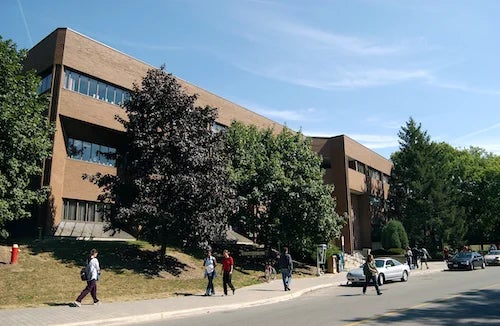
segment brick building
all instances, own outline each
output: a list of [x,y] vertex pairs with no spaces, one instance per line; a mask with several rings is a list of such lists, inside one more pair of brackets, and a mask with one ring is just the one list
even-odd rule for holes
[[[100,203],[96,200],[101,190],[88,181],[81,178],[83,174],[109,173],[114,174],[118,171],[115,163],[99,153],[115,152],[124,146],[123,126],[114,119],[115,115],[125,117],[125,112],[120,106],[127,98],[129,91],[134,83],[140,84],[148,69],[155,68],[68,28],[58,28],[31,49],[25,63],[25,69],[35,69],[42,79],[39,91],[50,93],[49,117],[56,127],[53,144],[53,156],[44,165],[42,184],[50,186],[51,194],[49,202],[40,212],[38,226],[42,227],[45,234],[86,238],[128,238],[127,234],[113,234],[103,231],[103,219],[99,212]],[[363,173],[350,165],[376,169],[380,174],[380,181],[390,174],[390,163],[365,147],[344,136],[325,139],[319,138],[313,139],[315,150],[331,162],[331,169],[326,169],[325,182],[335,184],[335,194],[339,213],[350,212],[352,216],[344,232],[348,250],[371,244],[369,236],[369,221],[366,216],[370,197],[365,195]],[[282,125],[176,77],[186,93],[198,95],[197,105],[217,107],[219,116],[217,122],[221,127],[227,126],[234,120],[264,128],[273,128],[277,131],[282,131]]]

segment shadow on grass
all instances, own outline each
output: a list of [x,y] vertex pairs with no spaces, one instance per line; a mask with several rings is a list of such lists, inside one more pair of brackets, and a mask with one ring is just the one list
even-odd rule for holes
[[131,242],[109,241],[82,241],[70,239],[48,239],[41,241],[28,241],[25,243],[35,255],[43,253],[51,253],[53,257],[62,263],[83,266],[85,263],[91,249],[94,248],[98,250],[99,256],[103,258],[101,261],[101,267],[119,274],[124,273],[126,269],[152,277],[159,276],[161,272],[166,272],[172,275],[177,276],[189,269],[188,265],[181,262],[177,259],[167,254],[164,265],[160,267],[159,251],[155,251],[143,249],[139,243]]

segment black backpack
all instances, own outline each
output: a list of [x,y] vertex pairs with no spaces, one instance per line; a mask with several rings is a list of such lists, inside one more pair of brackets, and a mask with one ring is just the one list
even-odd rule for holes
[[91,261],[87,262],[86,266],[81,269],[80,272],[80,277],[82,281],[89,281],[91,276],[90,267],[90,262]]

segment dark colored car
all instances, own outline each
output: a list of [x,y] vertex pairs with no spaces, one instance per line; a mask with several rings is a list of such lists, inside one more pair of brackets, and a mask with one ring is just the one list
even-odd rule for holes
[[486,265],[483,256],[477,252],[459,252],[450,259],[448,260],[447,265],[450,270],[454,269],[458,269],[473,270],[480,267],[480,268],[484,269]]

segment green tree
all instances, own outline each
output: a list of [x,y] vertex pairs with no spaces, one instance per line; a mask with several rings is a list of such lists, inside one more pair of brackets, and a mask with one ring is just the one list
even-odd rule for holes
[[255,241],[270,247],[286,244],[296,252],[305,255],[307,250],[318,243],[326,243],[331,239],[339,236],[344,219],[335,212],[336,202],[332,197],[333,187],[323,184],[321,165],[321,158],[312,151],[310,141],[300,133],[293,133],[287,129],[275,136],[270,128],[262,131],[253,126],[248,126],[235,122],[226,132],[226,141],[232,160],[231,178],[236,185],[239,201],[239,208],[232,220],[232,224],[245,233],[253,235]]
[[196,247],[202,247],[224,237],[228,215],[232,210],[234,191],[230,185],[227,170],[228,164],[220,134],[211,130],[217,116],[216,109],[209,107],[195,107],[196,95],[188,95],[184,93],[176,79],[162,68],[148,71],[140,87],[135,85],[129,102],[125,104],[128,120],[119,119],[125,127],[128,140],[123,169],[117,176],[107,175],[98,175],[91,179],[105,190],[100,200],[114,204],[110,216],[111,227],[125,229],[138,237],[161,246],[160,257],[162,264],[168,243]]
[[403,248],[403,249],[407,247],[409,243],[407,234],[405,229],[403,225],[400,221],[394,220],[390,220],[382,229],[382,233],[381,238],[382,244],[385,249],[398,248]]
[[39,95],[37,90],[40,80],[33,71],[24,72],[22,62],[26,55],[26,51],[22,50],[18,51],[15,44],[11,40],[3,41],[0,36],[0,236],[7,237],[8,233],[5,227],[7,222],[30,217],[30,205],[40,203],[47,199],[48,189],[40,187],[41,182],[36,180],[41,176],[43,161],[51,155],[51,136],[53,129],[46,116],[48,105],[47,96]]
[[487,152],[480,148],[472,148],[459,152],[459,168],[461,172],[460,184],[461,196],[461,206],[466,210],[466,218],[467,232],[464,239],[464,243],[475,243],[482,244],[495,242],[499,240],[500,222],[500,217],[498,213],[500,210],[500,157]]
[[400,149],[391,156],[394,166],[391,174],[389,199],[390,209],[390,216],[401,221],[405,227],[411,243],[422,245],[433,250],[441,247],[444,242],[448,242],[453,237],[460,239],[464,232],[464,210],[459,204],[459,193],[454,181],[458,177],[454,168],[455,161],[454,156],[456,151],[450,146],[443,143],[439,144],[431,142],[429,135],[411,118],[398,134],[400,138]]

